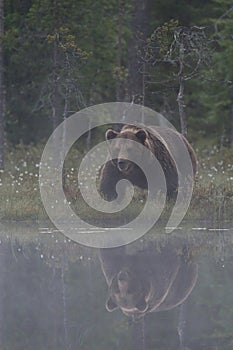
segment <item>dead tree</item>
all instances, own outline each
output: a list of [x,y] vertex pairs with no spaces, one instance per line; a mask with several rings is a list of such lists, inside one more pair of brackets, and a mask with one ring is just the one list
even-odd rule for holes
[[[168,67],[165,79],[166,83],[165,84],[176,85],[178,90],[177,97],[177,102],[178,106],[181,130],[182,134],[186,136],[187,132],[187,123],[185,109],[185,86],[186,82],[199,76],[201,68],[205,65],[208,65],[210,60],[210,51],[209,40],[206,36],[205,31],[203,27],[190,27],[178,26],[176,21],[173,20],[155,29],[155,30],[147,41],[143,53],[143,59],[147,66],[150,65],[157,68],[164,66]],[[156,80],[156,83],[164,84],[162,80],[160,82]]]

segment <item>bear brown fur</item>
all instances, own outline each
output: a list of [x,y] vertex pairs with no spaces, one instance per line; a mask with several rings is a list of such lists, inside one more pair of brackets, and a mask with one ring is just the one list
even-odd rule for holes
[[132,254],[127,254],[126,247],[101,249],[100,254],[101,265],[108,287],[109,295],[106,302],[106,307],[109,312],[119,309],[127,316],[132,316],[135,320],[148,313],[169,310],[179,305],[185,301],[193,289],[197,281],[198,269],[197,265],[192,259],[191,250],[184,246],[181,248],[175,248],[168,244],[158,250],[153,245]]
[[[117,197],[116,186],[117,182],[122,179],[127,179],[134,185],[142,189],[148,189],[147,178],[139,166],[129,160],[127,148],[122,146],[122,139],[129,139],[140,143],[149,149],[155,156],[160,163],[165,176],[167,188],[167,193],[168,199],[177,193],[178,185],[178,174],[184,170],[177,168],[176,160],[183,154],[181,150],[182,147],[186,146],[192,164],[193,172],[190,176],[194,176],[197,171],[197,161],[195,153],[193,149],[185,137],[173,129],[156,126],[150,127],[131,125],[128,124],[123,126],[120,132],[117,132],[111,129],[107,130],[105,135],[106,139],[109,143],[109,147],[111,148],[111,140],[115,139],[117,143],[115,146],[115,155],[117,150],[117,157],[106,162],[101,170],[100,177],[100,191],[104,197],[106,199],[110,201]],[[150,168],[151,159],[148,159],[148,168]]]

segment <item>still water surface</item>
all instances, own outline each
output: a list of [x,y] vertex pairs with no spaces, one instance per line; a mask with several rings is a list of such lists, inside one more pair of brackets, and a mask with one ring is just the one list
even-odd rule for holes
[[229,350],[233,348],[233,230],[230,223],[211,227],[207,227],[197,223],[188,229],[181,229],[169,236],[153,234],[123,248],[102,250],[81,246],[57,232],[42,225],[16,224],[4,224],[0,228],[0,349],[15,350],[75,350],[122,349],[147,350],[151,349],[168,350]]

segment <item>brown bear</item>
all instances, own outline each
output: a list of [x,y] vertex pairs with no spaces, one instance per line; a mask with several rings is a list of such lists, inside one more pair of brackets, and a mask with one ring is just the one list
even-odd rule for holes
[[198,269],[197,264],[192,261],[192,257],[191,250],[183,245],[182,248],[175,248],[168,244],[158,250],[153,245],[133,254],[127,254],[126,247],[101,249],[100,254],[101,265],[109,290],[109,295],[106,302],[106,307],[109,312],[119,309],[126,315],[136,319],[148,313],[169,310],[179,305],[184,302],[192,291],[197,281]]
[[[147,127],[139,125],[133,125],[127,124],[122,127],[120,133],[111,129],[107,130],[105,136],[111,151],[111,140],[115,139],[117,142],[114,146],[114,154],[117,154],[117,157],[106,162],[101,170],[100,177],[100,191],[104,197],[106,199],[110,201],[117,198],[116,185],[119,180],[123,179],[127,179],[134,185],[142,189],[148,189],[147,179],[143,171],[140,167],[133,162],[126,159],[129,159],[130,150],[124,145],[122,145],[122,139],[129,139],[140,143],[149,149],[155,156],[160,163],[165,176],[167,189],[167,197],[169,198],[173,196],[177,193],[178,185],[178,179],[179,173],[183,172],[182,165],[182,161],[181,157],[185,157],[182,148],[186,147],[191,160],[193,171],[192,176],[196,174],[197,170],[197,161],[195,153],[193,149],[185,137],[176,131],[170,128],[158,127],[160,126]],[[151,163],[151,159],[148,159],[148,168],[150,169]],[[180,169],[177,165],[177,159],[179,164],[181,164]]]

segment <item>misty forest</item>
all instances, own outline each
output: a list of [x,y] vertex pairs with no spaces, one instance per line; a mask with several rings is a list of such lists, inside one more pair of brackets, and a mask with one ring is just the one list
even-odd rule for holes
[[[38,192],[38,168],[43,148],[52,131],[63,121],[75,112],[96,104],[118,101],[144,105],[160,113],[188,138],[197,153],[199,168],[192,204],[194,211],[192,215],[198,215],[199,208],[208,215],[208,207],[212,215],[228,215],[232,206],[233,185],[232,158],[233,131],[232,85],[233,77],[232,54],[233,7],[229,0],[179,2],[173,1],[78,1],[69,0],[39,1],[25,1],[4,0],[0,7],[1,32],[0,57],[0,134],[1,202],[0,217],[7,219],[25,219],[45,217]],[[68,190],[72,200],[80,196],[78,186],[75,182],[77,157],[104,137],[101,129],[84,136],[72,158],[69,168]]]
[[[126,350],[231,350],[233,342],[232,252],[233,244],[233,4],[231,0],[0,0],[0,350],[90,350],[95,349]],[[62,196],[55,200],[56,170],[61,156],[55,146],[50,161],[54,167],[47,172],[51,180],[45,185],[41,181],[41,159],[46,144],[53,131],[65,124],[76,113],[92,107],[115,102],[148,108],[162,115],[181,135],[186,137],[197,158],[193,163],[197,169],[189,206],[176,227],[168,232],[164,230],[173,212],[174,200],[166,201],[157,224],[138,239],[127,239],[142,227],[129,227],[125,240],[112,246],[109,252],[104,245],[92,244],[92,237],[101,237],[125,237],[121,225],[129,224],[142,213],[150,193],[135,187],[131,202],[123,211],[103,213],[86,202],[82,190],[82,184],[86,189],[86,178],[94,167],[94,184],[100,187],[99,174],[101,169],[93,166],[89,151],[105,140],[106,130],[112,128],[108,136],[114,135],[122,125],[104,125],[106,115],[98,116],[103,124],[93,128],[90,119],[84,120],[86,130],[67,152],[60,175]],[[66,203],[81,220],[95,228],[85,231],[86,226],[76,227],[80,236],[89,238],[88,244],[80,242],[55,225],[44,205],[43,198],[54,199],[51,207],[59,223],[66,222],[66,214],[58,202]],[[148,204],[145,221],[154,216],[158,201]],[[64,126],[61,142],[61,154],[68,138]],[[84,157],[87,170],[79,171]]]

